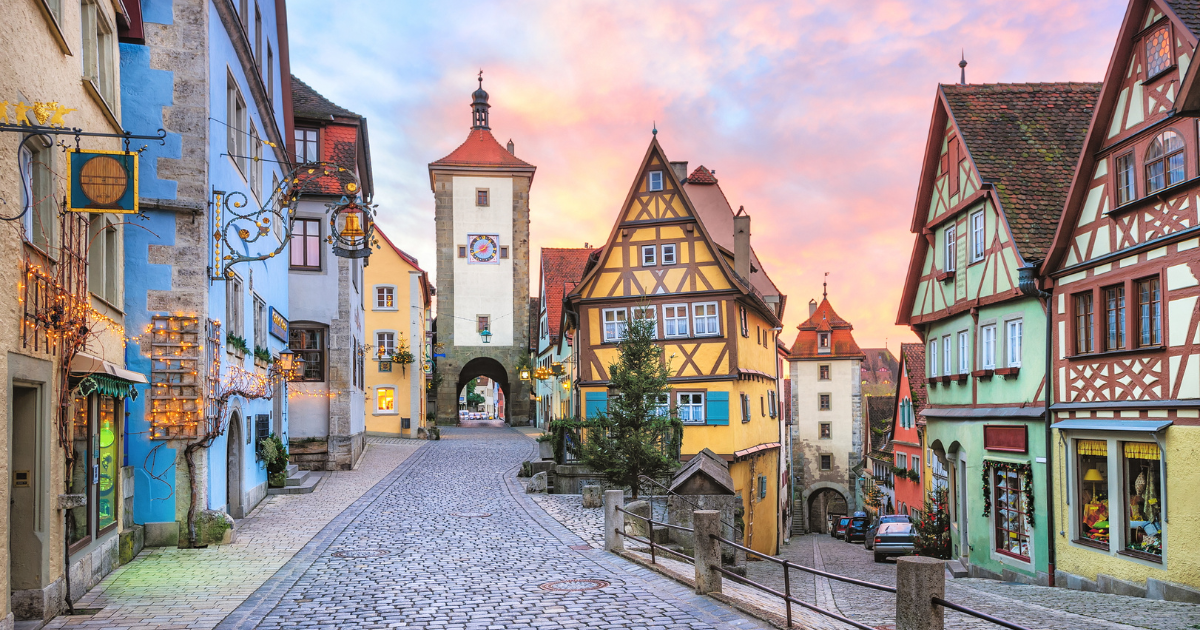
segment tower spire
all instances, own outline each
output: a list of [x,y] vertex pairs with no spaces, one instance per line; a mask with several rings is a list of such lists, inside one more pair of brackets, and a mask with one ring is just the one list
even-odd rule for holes
[[965,50],[963,48],[960,62],[957,64],[960,68],[960,85],[966,85],[965,69],[968,64],[965,60]]
[[830,272],[825,272],[824,275],[825,279],[823,282],[823,300],[827,298],[827,279]]
[[473,99],[472,105],[473,119],[472,130],[490,130],[488,118],[488,110],[490,106],[488,103],[489,95],[482,87],[482,70],[481,68],[478,75],[479,87],[472,95]]

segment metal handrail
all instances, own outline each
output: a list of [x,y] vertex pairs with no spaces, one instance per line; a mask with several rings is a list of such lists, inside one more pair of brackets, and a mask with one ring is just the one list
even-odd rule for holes
[[836,613],[823,609],[760,584],[718,566],[711,565],[710,568],[747,585],[782,598],[787,605],[787,618],[788,628],[792,627],[792,615],[790,605],[794,603],[843,622],[861,630],[875,630],[875,628],[860,623]]
[[694,532],[694,528],[688,528],[664,522],[654,521],[649,518],[630,512],[620,507],[616,507],[617,510],[623,513],[628,514],[652,524],[662,526],[673,529],[690,532]]
[[[657,486],[667,492],[667,496],[673,496],[678,497],[688,503],[693,507],[699,510],[706,509],[701,506],[684,495],[680,495],[661,483],[654,479],[645,475],[639,475],[639,479],[650,483]],[[730,528],[733,531],[738,531],[736,526],[723,520],[718,517],[719,522]]]
[[[658,522],[646,517],[630,512],[619,506],[614,506],[616,510],[625,514],[641,519],[647,523],[648,535],[649,540],[645,541],[650,545],[651,564],[656,564],[656,558],[655,549],[660,548],[677,555],[682,555],[675,552],[664,546],[659,545],[653,542],[654,533],[653,529],[655,524],[661,525],[670,528],[688,532],[694,532],[692,528],[687,528],[662,522]],[[623,532],[615,530],[617,534],[622,536],[631,537]]]
[[938,605],[975,617],[1012,630],[1029,630],[1029,629],[1004,620],[948,601],[934,595],[931,599],[932,603]]
[[667,552],[685,559],[692,563],[694,566],[695,561],[694,557],[690,556],[652,542],[652,541],[644,539],[638,537],[618,530],[614,530],[616,534],[635,541],[649,545],[651,548],[658,547]]
[[888,586],[838,575],[796,564],[771,556],[762,553],[715,535],[710,536],[720,542],[767,560],[782,565],[786,568],[794,568],[827,578],[877,590],[893,593],[897,592],[897,588]]

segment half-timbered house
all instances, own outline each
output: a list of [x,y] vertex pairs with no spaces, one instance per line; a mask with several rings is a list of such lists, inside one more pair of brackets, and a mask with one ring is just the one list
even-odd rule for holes
[[924,457],[924,429],[925,423],[919,413],[924,410],[926,399],[926,383],[924,379],[925,357],[924,344],[904,342],[901,346],[896,396],[894,400],[893,423],[891,430],[891,443],[895,469],[895,481],[894,490],[897,513],[919,515],[924,508],[925,493],[924,486],[925,467],[921,464]]
[[897,323],[910,326],[925,343],[929,406],[924,411],[928,445],[950,472],[952,547],[973,575],[1041,583],[1050,582],[1050,524],[1046,518],[1048,478],[1045,463],[1045,312],[1041,299],[1020,292],[1019,273],[1045,258],[1100,87],[1096,84],[1051,83],[1045,84],[944,85],[938,88],[911,228],[916,236]]
[[1200,29],[1200,2],[1132,0],[1122,24],[1061,221],[1042,271],[1051,278],[1054,296],[1054,444],[1057,563],[1060,585],[1196,602],[1200,595],[1200,540],[1193,534],[1200,517],[1200,476],[1194,464],[1200,450],[1200,229],[1197,225],[1200,184],[1198,162],[1196,72],[1192,65]]
[[651,319],[671,372],[669,404],[684,424],[681,459],[686,460],[706,447],[730,461],[730,471],[743,502],[746,544],[762,552],[775,553],[779,543],[780,420],[777,385],[776,343],[785,302],[750,247],[750,217],[740,210],[735,216],[713,173],[701,165],[688,177],[685,162],[670,163],[656,139],[649,146],[603,250],[590,261],[581,280],[565,297],[571,327],[577,328],[578,382],[586,417],[593,417],[608,406],[609,366],[617,361],[618,345],[630,320],[643,317]]

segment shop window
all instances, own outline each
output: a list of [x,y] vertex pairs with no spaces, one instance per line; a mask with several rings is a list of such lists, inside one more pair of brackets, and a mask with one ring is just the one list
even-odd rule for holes
[[1076,503],[1079,514],[1079,541],[1086,543],[1097,543],[1104,548],[1108,548],[1110,533],[1109,521],[1108,472],[1107,442],[1102,440],[1077,440],[1076,447],[1078,486],[1076,490],[1079,499]]
[[1127,551],[1139,554],[1147,554],[1155,559],[1161,559],[1162,554],[1161,509],[1161,462],[1159,449],[1156,443],[1126,442],[1122,444],[1124,460],[1123,490],[1126,514],[1124,547]]
[[298,359],[303,359],[303,373],[294,380],[319,382],[324,381],[324,373],[325,357],[324,328],[305,328],[292,326],[289,331],[289,345],[291,350],[296,353]]
[[87,498],[86,505],[71,509],[68,519],[70,543],[76,550],[115,527],[119,477],[117,412],[119,403],[114,397],[95,395],[75,398],[72,441],[74,457],[68,489],[69,493],[84,494]]
[[[91,461],[89,450],[91,442],[90,401],[89,397],[77,397],[75,401],[75,409],[73,427],[73,464],[68,486],[68,493],[90,495],[91,483]],[[67,515],[68,533],[68,543],[72,546],[86,544],[90,539],[90,518],[86,505],[71,509]]]
[[1027,561],[1030,555],[1030,542],[1027,529],[1026,516],[1028,508],[1023,490],[1024,475],[1015,471],[998,470],[994,472],[995,538],[996,550],[1001,553],[1014,556]]

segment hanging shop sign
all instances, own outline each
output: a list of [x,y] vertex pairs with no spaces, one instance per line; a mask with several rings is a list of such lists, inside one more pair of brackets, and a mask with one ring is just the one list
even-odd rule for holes
[[89,151],[68,149],[69,159],[67,210],[73,212],[96,212],[130,214],[137,213],[139,204],[138,187],[138,154],[118,151]]
[[288,328],[289,322],[282,314],[273,307],[269,307],[269,334],[286,343],[289,341],[288,336]]
[[[33,120],[38,126],[65,127],[64,117],[68,114],[79,110],[61,106],[58,101],[42,102],[34,102],[27,104],[23,101],[0,101],[0,124],[28,126],[33,126]],[[10,119],[8,112],[11,110],[15,115]]]
[[471,264],[499,264],[499,234],[468,234],[468,262]]

